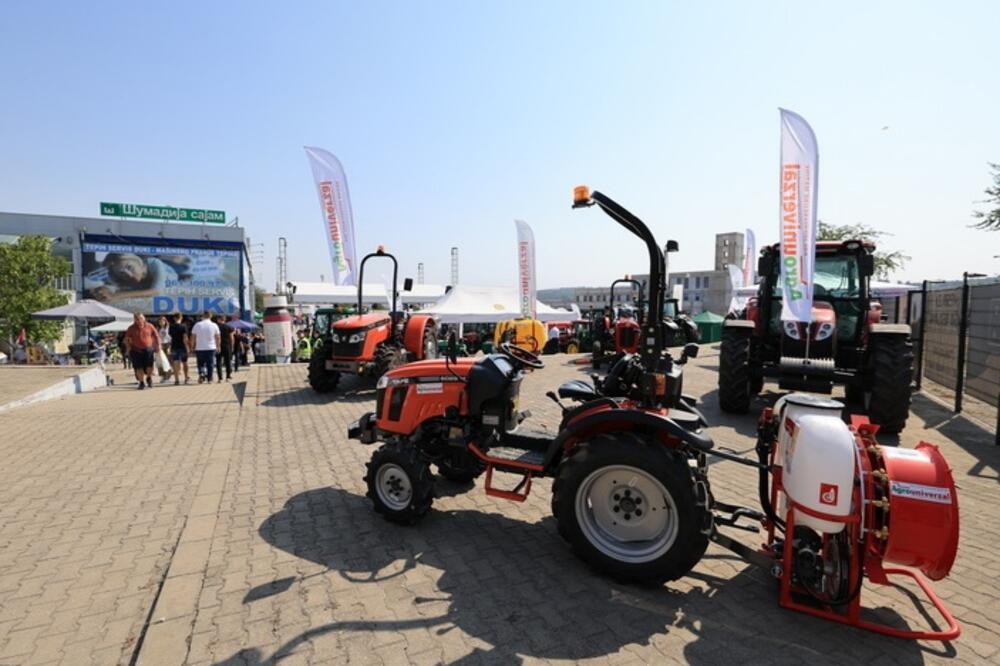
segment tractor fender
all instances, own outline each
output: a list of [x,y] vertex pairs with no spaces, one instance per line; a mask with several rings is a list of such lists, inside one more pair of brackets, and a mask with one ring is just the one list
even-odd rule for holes
[[636,431],[648,433],[661,433],[678,440],[700,451],[710,451],[714,446],[712,439],[706,434],[686,429],[668,416],[632,409],[605,409],[583,417],[564,428],[548,447],[544,465],[550,465],[566,447],[576,441],[585,439],[596,433],[614,431]]
[[908,337],[911,335],[911,327],[906,324],[898,324],[878,323],[870,325],[870,333],[873,335],[904,335]]
[[423,341],[425,332],[428,328],[433,329],[437,326],[432,317],[428,315],[411,315],[406,324],[404,334],[404,348],[409,352],[415,355],[416,360],[423,360],[424,356]]
[[739,319],[728,319],[723,322],[723,326],[726,328],[735,328],[746,329],[751,332],[755,327],[755,322],[751,320]]

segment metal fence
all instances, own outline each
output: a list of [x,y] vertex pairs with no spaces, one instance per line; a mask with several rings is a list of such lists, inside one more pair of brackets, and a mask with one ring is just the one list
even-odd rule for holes
[[996,443],[1000,446],[1000,278],[981,279],[967,273],[959,283],[924,283],[920,291],[911,292],[909,296],[883,303],[884,313],[888,321],[909,321],[913,331],[917,388],[921,389],[925,378],[951,392],[954,398],[954,412],[959,413],[965,409],[967,396],[974,398],[986,406],[975,415],[996,422]]

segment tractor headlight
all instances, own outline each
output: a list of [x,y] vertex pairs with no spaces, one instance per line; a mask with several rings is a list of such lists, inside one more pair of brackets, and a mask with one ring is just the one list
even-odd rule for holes
[[365,332],[358,332],[360,333],[355,333],[350,336],[347,342],[353,344],[362,342],[365,338],[366,335]]
[[815,341],[821,341],[831,337],[835,328],[833,324],[826,322],[820,325],[815,335]]
[[376,390],[386,389],[389,383],[389,378],[388,374],[383,374],[378,378],[376,385]]
[[801,338],[799,326],[799,323],[795,321],[785,321],[783,324],[784,331],[787,336],[795,340],[800,340]]

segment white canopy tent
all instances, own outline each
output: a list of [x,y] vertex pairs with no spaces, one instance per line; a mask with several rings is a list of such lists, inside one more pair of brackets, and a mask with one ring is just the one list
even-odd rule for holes
[[[433,305],[421,310],[420,313],[433,315],[439,322],[449,324],[482,323],[496,323],[504,320],[515,319],[521,316],[517,292],[515,288],[457,285]],[[579,309],[569,310],[554,308],[539,301],[537,305],[537,319],[543,322],[579,319]]]
[[[295,304],[339,305],[357,304],[357,287],[323,282],[292,282],[294,292],[292,298]],[[440,285],[422,284],[415,284],[410,292],[402,291],[402,284],[399,293],[402,304],[426,304],[435,302],[445,294],[445,287]],[[387,305],[389,301],[386,285],[378,283],[364,283],[361,302],[366,305]]]

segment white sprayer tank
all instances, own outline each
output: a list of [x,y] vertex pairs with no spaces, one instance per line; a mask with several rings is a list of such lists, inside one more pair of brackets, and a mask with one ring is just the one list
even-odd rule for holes
[[291,325],[292,319],[287,307],[287,300],[285,296],[271,296],[264,299],[265,310],[263,320],[263,328],[267,361],[273,363],[290,363],[294,344]]
[[[852,494],[856,468],[856,449],[853,435],[841,418],[842,404],[831,399],[807,394],[795,393],[781,399],[776,405],[780,420],[776,463],[782,466],[782,481],[787,497],[808,509],[830,515],[846,518],[851,512]],[[844,529],[845,524],[813,517],[799,510],[795,517],[796,525],[807,526],[820,533],[837,533]],[[779,508],[780,516],[785,517],[788,508],[786,499],[782,496]]]

